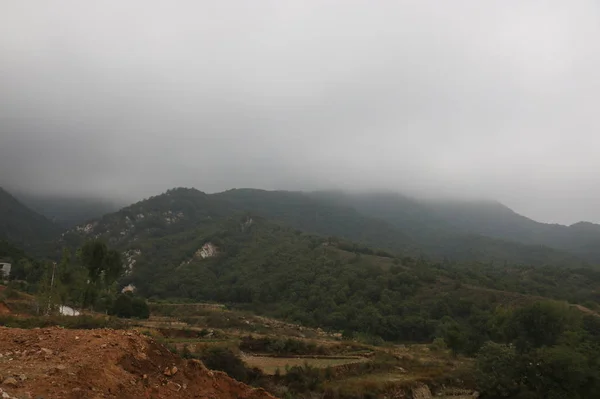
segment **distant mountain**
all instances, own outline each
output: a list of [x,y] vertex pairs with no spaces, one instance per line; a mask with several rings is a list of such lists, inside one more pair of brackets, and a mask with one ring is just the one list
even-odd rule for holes
[[582,222],[569,226],[554,224],[541,223],[518,214],[501,203],[490,201],[438,201],[425,204],[445,222],[465,231],[484,235],[489,237],[512,241],[530,245],[542,245],[569,252],[584,258],[589,261],[600,264],[600,225],[587,222]]
[[428,204],[397,194],[350,194],[339,192],[315,192],[309,193],[247,189],[236,189],[212,195],[234,204],[238,210],[253,212],[268,218],[278,220],[292,227],[317,234],[338,236],[374,247],[415,256],[421,255],[438,260],[446,259],[457,261],[544,265],[583,266],[586,262],[577,256],[564,251],[535,243],[531,245],[514,240],[486,236],[476,231],[458,227],[438,213]]
[[109,213],[114,212],[127,204],[116,201],[85,197],[69,196],[56,196],[20,193],[14,193],[15,197],[24,204],[30,208],[51,220],[58,225],[64,228],[71,227],[89,220],[95,219]]
[[212,224],[214,218],[220,219],[230,214],[229,204],[224,204],[202,192],[195,189],[177,188],[126,207],[118,211],[87,222],[70,229],[62,235],[64,241],[80,244],[85,238],[101,238],[107,241],[109,245],[120,245],[135,241],[154,238],[185,232],[206,224]]
[[[566,260],[569,256],[581,258],[587,262],[600,264],[600,225],[582,222],[570,226],[542,223],[530,219],[515,212],[501,203],[493,201],[441,200],[420,200],[393,193],[378,193],[356,194],[325,192],[311,193],[312,197],[325,198],[335,203],[351,207],[364,215],[384,220],[400,230],[410,233],[415,242],[428,253],[436,253],[455,257],[469,246],[477,243],[477,250],[489,251],[484,246],[491,246],[492,252],[503,251],[525,253],[526,247],[509,249],[510,244],[515,243],[536,248],[534,252],[545,251],[539,247],[546,247],[562,253]],[[464,253],[472,253],[472,249]],[[473,244],[466,244],[471,240]],[[457,246],[457,242],[463,243]]]
[[334,236],[362,243],[375,248],[380,248],[417,257],[421,252],[419,248],[409,232],[395,228],[390,222],[374,217],[366,216],[350,206],[332,202],[309,193],[282,191],[271,191],[252,189],[233,189],[210,196],[230,204],[236,211],[251,212],[272,220],[278,221],[296,229],[325,236]]
[[[530,246],[473,234],[439,235],[440,242],[433,240],[416,251],[443,253],[449,258],[465,262],[443,261],[407,257],[403,249],[411,251],[415,241],[411,236],[425,237],[423,231],[435,231],[435,219],[429,215],[431,225],[419,227],[420,216],[411,217],[411,212],[419,210],[418,205],[403,218],[414,225],[407,233],[382,220],[366,216],[353,207],[336,203],[338,199],[329,195],[244,189],[209,195],[194,189],[173,189],[92,221],[77,226],[64,233],[61,243],[75,246],[90,238],[101,238],[122,253],[128,272],[118,283],[122,286],[133,284],[141,295],[157,300],[170,298],[227,303],[305,324],[347,331],[362,331],[392,340],[428,341],[448,315],[468,325],[471,312],[493,314],[499,305],[533,300],[522,295],[543,295],[582,302],[597,297],[598,271],[576,268],[578,260],[567,253],[541,246]],[[547,264],[576,267],[537,268]],[[471,339],[486,340],[475,331]],[[391,202],[388,211],[395,210],[395,204]],[[376,248],[383,248],[395,253],[382,252]],[[345,238],[330,237],[335,234]]]
[[51,240],[60,234],[60,228],[55,224],[45,217],[28,208],[5,190],[0,187],[0,239],[5,240],[21,248],[27,249],[38,245],[43,242]]
[[[498,264],[556,265],[574,267],[585,266],[593,257],[583,257],[583,249],[577,252],[566,246],[557,246],[554,242],[534,240],[529,237],[528,225],[536,223],[513,212],[499,204],[491,203],[470,207],[466,203],[421,201],[396,194],[348,194],[337,192],[315,192],[311,193],[246,189],[236,189],[214,194],[206,194],[194,189],[179,188],[142,201],[69,230],[62,239],[66,242],[79,245],[86,237],[102,237],[112,245],[125,246],[133,241],[141,241],[179,234],[187,234],[196,229],[211,225],[216,221],[243,214],[260,217],[302,231],[328,237],[337,237],[354,243],[404,256],[419,257],[440,261],[476,262]],[[593,226],[582,225],[575,228],[564,228],[580,232],[571,236],[573,243],[577,242],[577,235],[584,237],[580,244],[582,249],[588,243],[587,254],[592,254],[596,247],[587,239],[595,230]],[[548,228],[554,225],[536,224]]]

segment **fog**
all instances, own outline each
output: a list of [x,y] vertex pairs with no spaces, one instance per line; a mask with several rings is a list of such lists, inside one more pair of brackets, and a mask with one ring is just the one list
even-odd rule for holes
[[56,195],[79,195],[136,200],[178,186],[192,186],[209,193],[236,187],[305,190],[324,189],[391,190],[417,195],[495,199],[538,221],[570,223],[582,220],[600,222],[600,133],[600,3],[593,1],[323,1],[103,1],[99,2],[3,0],[0,4],[0,184],[8,189]]

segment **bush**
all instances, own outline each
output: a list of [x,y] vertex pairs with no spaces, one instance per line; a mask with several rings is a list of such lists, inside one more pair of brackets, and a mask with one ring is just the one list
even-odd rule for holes
[[476,361],[476,378],[479,388],[487,395],[494,398],[512,397],[520,391],[521,372],[518,366],[520,362],[514,346],[487,342],[481,349]]
[[261,370],[257,368],[248,368],[240,357],[227,348],[214,347],[206,349],[199,357],[209,370],[210,369],[226,372],[230,376],[235,379],[242,382],[255,385],[263,378],[263,374]]
[[122,318],[133,318],[148,319],[150,314],[148,305],[144,299],[139,297],[136,297],[129,293],[120,294],[116,299],[109,313]]
[[267,337],[261,338],[254,338],[251,336],[247,336],[242,338],[239,348],[244,351],[259,353],[267,353],[279,355],[325,355],[329,352],[325,346],[318,345],[313,342],[306,342],[301,340],[290,338],[285,339],[279,338],[271,338]]

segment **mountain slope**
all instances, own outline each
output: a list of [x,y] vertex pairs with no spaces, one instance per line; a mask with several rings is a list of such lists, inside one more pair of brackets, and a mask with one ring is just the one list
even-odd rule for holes
[[[133,284],[141,295],[157,300],[176,299],[229,303],[265,314],[293,320],[306,325],[327,327],[338,330],[359,331],[392,340],[429,341],[446,315],[465,322],[472,308],[491,316],[497,306],[512,295],[502,295],[492,290],[508,290],[536,295],[543,292],[557,298],[584,301],[596,298],[595,288],[600,277],[597,272],[560,268],[519,267],[508,265],[447,262],[439,263],[391,255],[335,238],[312,235],[240,209],[240,203],[234,204],[219,196],[207,195],[196,190],[178,189],[138,203],[94,222],[71,230],[64,238],[104,238],[121,251],[129,272],[120,282],[121,286]],[[285,198],[278,211],[291,208],[283,214],[303,214],[289,202],[295,201],[321,210],[321,205],[289,193],[275,193],[277,199]],[[474,257],[494,239],[478,236],[482,241],[475,244],[467,255]],[[546,248],[540,248],[539,253],[526,246],[522,246],[524,253],[517,256],[548,256]],[[265,192],[258,192],[262,203],[273,203]],[[457,242],[456,246],[464,253],[465,243]],[[340,214],[332,210],[328,217]],[[348,216],[351,212],[344,210],[342,214]],[[265,206],[264,213],[273,208]],[[244,192],[244,198],[253,193]]]
[[301,192],[271,191],[252,189],[233,189],[210,196],[230,204],[236,210],[242,212],[251,212],[272,220],[276,220],[296,229],[325,236],[335,236],[366,244],[372,247],[380,248],[410,255],[417,255],[421,252],[412,237],[404,231],[394,228],[389,222],[373,217],[366,216],[351,207],[335,203]]
[[451,224],[462,230],[485,235],[489,237],[519,242],[524,244],[543,245],[563,251],[567,251],[584,258],[591,262],[600,263],[600,225],[585,222],[581,222],[570,226],[555,224],[540,223],[518,214],[500,203],[491,201],[438,201],[425,204],[443,221]]
[[[541,260],[560,255],[543,248],[507,243],[487,237],[459,235],[456,242],[446,243],[456,247],[457,256],[470,258],[513,257],[522,262],[492,263],[444,261],[439,262],[394,255],[336,238],[308,234],[261,215],[271,213],[310,229],[314,224],[323,230],[338,217],[355,218],[346,227],[360,226],[359,220],[373,221],[354,210],[293,193],[269,192],[244,189],[236,200],[226,200],[222,195],[208,195],[194,189],[176,189],[132,205],[98,220],[72,229],[62,237],[65,242],[81,242],[88,237],[105,239],[121,252],[128,272],[119,282],[119,288],[130,285],[135,286],[138,293],[152,300],[218,302],[311,326],[367,335],[395,341],[428,342],[447,328],[460,329],[465,337],[465,351],[475,353],[490,336],[486,326],[492,326],[499,306],[508,308],[539,300],[539,294],[596,307],[600,273],[594,270],[559,267],[542,267]],[[311,222],[307,209],[318,212],[320,223]],[[261,212],[248,211],[249,204]],[[517,266],[512,263],[528,263],[530,266]],[[488,252],[498,245],[498,253]]]
[[[398,255],[415,257],[424,256],[429,259],[501,264],[556,265],[568,267],[578,267],[586,264],[583,260],[569,253],[539,245],[530,245],[489,237],[456,227],[435,214],[431,209],[411,200],[396,201],[395,197],[388,198],[381,196],[372,201],[347,195],[327,193],[310,193],[238,189],[209,195],[194,189],[176,189],[137,203],[84,225],[77,226],[63,235],[63,242],[73,246],[79,245],[87,238],[103,238],[112,246],[128,250],[131,245],[165,237],[176,240],[197,230],[209,232],[228,219],[240,220],[244,217],[261,217],[305,232],[341,238],[367,247],[384,250]],[[198,250],[198,244],[194,249],[163,249],[184,254],[189,257],[189,252]],[[164,253],[155,253],[162,260]]]
[[338,236],[373,247],[414,256],[422,255],[439,260],[446,258],[451,260],[543,265],[584,266],[584,260],[572,254],[537,244],[533,245],[486,236],[455,225],[424,204],[412,199],[395,194],[348,194],[336,192],[320,192],[308,193],[238,189],[211,195],[233,203],[237,210],[257,213],[268,218],[278,220],[292,227],[313,233]]
[[50,240],[59,234],[60,228],[45,217],[35,212],[24,205],[2,188],[0,188],[0,239],[8,241],[22,248],[29,248],[42,242]]
[[176,188],[159,195],[138,202],[113,213],[108,214],[84,224],[76,226],[63,234],[63,241],[73,245],[79,245],[86,239],[100,238],[106,241],[109,245],[119,247],[135,241],[161,237],[188,231],[203,225],[211,225],[214,218],[222,218],[231,212],[228,204],[215,200],[206,194],[195,189]]

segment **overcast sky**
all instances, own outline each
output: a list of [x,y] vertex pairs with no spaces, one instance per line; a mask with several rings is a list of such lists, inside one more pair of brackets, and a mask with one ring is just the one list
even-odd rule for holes
[[430,195],[462,195],[497,199],[521,213],[541,221],[569,223],[582,220],[600,221],[600,1],[399,1],[287,1],[151,1],[47,1],[3,0],[0,4],[0,184],[9,189],[51,193],[96,195],[136,200],[176,186],[192,186],[209,193],[239,186],[272,189],[383,189]]

